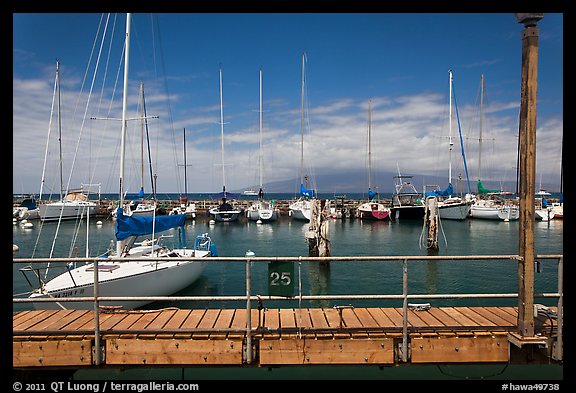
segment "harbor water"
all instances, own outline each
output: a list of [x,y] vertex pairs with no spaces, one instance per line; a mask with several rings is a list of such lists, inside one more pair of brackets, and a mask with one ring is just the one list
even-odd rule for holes
[[[474,219],[459,221],[442,220],[439,232],[439,250],[432,255],[421,243],[421,236],[427,237],[421,220],[370,222],[346,218],[331,220],[329,226],[330,252],[332,256],[518,255],[519,220],[510,222]],[[331,261],[325,267],[316,262],[301,262],[295,264],[295,276],[301,285],[295,285],[296,299],[284,301],[264,301],[263,307],[328,307],[351,304],[356,307],[402,307],[402,300],[326,300],[298,301],[299,286],[303,295],[402,294],[402,260],[394,261]],[[307,223],[284,217],[275,222],[260,224],[249,221],[210,224],[205,217],[186,222],[186,237],[190,245],[197,234],[206,233],[213,239],[220,257],[243,257],[252,250],[257,257],[308,256]],[[516,293],[518,289],[518,270],[516,260],[415,260],[408,263],[409,294]],[[465,366],[429,367],[414,366],[397,368],[396,372],[358,367],[343,367],[311,368],[315,373],[306,368],[288,367],[271,370],[227,370],[224,379],[263,379],[286,378],[291,369],[295,378],[328,379],[350,379],[355,375],[360,379],[457,379],[463,376],[478,378],[562,378],[562,366],[535,366],[491,365],[471,368]],[[13,243],[19,247],[13,258],[48,257],[52,251],[54,257],[86,256],[86,238],[89,244],[88,256],[96,256],[105,252],[114,238],[114,220],[101,218],[101,225],[96,224],[97,219],[91,219],[89,226],[82,222],[75,236],[77,224],[73,222],[47,223],[36,221],[32,229],[13,225]],[[242,296],[246,294],[246,262],[209,262],[200,279],[177,295],[185,296]],[[216,368],[207,370],[191,369],[165,370],[78,371],[75,378],[222,379],[222,373]],[[535,255],[563,254],[563,220],[555,219],[546,222],[535,222]],[[535,293],[552,293],[558,290],[557,261],[542,259],[535,277]],[[149,310],[169,307],[190,308],[243,308],[246,302],[203,301],[199,302],[157,302],[144,307]],[[517,306],[517,298],[509,299],[439,299],[425,300],[433,306],[459,306],[496,305]],[[267,263],[251,262],[251,295],[268,296]],[[24,296],[31,287],[18,269],[23,265],[13,264],[13,295]],[[31,304],[13,304],[13,311],[31,309]],[[556,299],[535,299],[535,303],[555,305]],[[172,237],[163,240],[166,245],[177,240],[175,229]],[[58,228],[56,243],[52,240]],[[413,374],[417,369],[420,377]]]

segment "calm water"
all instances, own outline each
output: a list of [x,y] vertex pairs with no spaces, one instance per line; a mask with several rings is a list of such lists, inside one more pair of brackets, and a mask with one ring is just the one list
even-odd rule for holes
[[[220,368],[141,370],[109,370],[77,371],[74,379],[185,379],[189,380],[234,379],[430,379],[442,380],[473,379],[538,379],[557,380],[563,378],[561,366],[484,365],[475,367],[465,366],[411,366],[396,367],[284,367],[277,369],[258,368],[224,369]],[[219,223],[210,226],[204,218],[186,223],[186,236],[191,245],[196,234],[209,232],[221,256],[244,256],[247,250],[254,251],[257,257],[276,256],[308,256],[308,246],[304,236],[308,224],[283,217],[277,222],[258,225],[253,222]],[[410,293],[517,293],[517,266],[515,261],[477,261],[412,261],[408,267]],[[373,222],[346,219],[330,221],[330,251],[333,256],[380,255],[430,255],[418,243],[423,230],[421,221]],[[402,262],[332,262],[326,268],[315,263],[301,262],[302,294],[402,294]],[[462,222],[443,220],[439,239],[440,249],[436,255],[517,255],[519,223],[469,219]],[[208,264],[201,279],[178,295],[245,295],[245,264],[241,262],[219,262]],[[44,224],[36,220],[33,230],[13,226],[13,242],[21,248],[13,257],[47,257],[50,253],[57,223]],[[536,254],[563,254],[563,220],[535,223]],[[62,223],[54,252],[54,256],[85,255],[86,228],[82,226],[77,237],[78,251],[71,247],[75,226],[72,222]],[[306,303],[291,300],[280,302],[264,301],[264,307],[331,306],[335,304],[361,306],[401,307],[401,301],[338,300]],[[104,253],[114,236],[114,222],[103,219],[103,226],[97,226],[94,219],[89,229],[90,256]],[[535,273],[535,292],[557,292],[557,261],[543,260],[541,273]],[[267,264],[253,262],[251,269],[252,294],[268,295]],[[459,300],[425,300],[435,306],[448,305],[517,305],[516,299]],[[206,302],[200,303],[155,303],[145,308],[179,307],[186,308],[245,307],[245,302]],[[18,294],[30,290],[16,264],[13,269],[13,293]],[[538,303],[553,305],[556,299],[534,299]],[[28,309],[28,305],[14,305],[13,310]]]
[[[248,221],[210,225],[204,218],[186,223],[186,236],[190,245],[197,234],[208,232],[217,247],[219,256],[244,256],[249,249],[259,257],[276,256],[308,256],[308,245],[304,235],[308,227],[306,223],[282,217],[278,222],[261,224]],[[517,266],[514,260],[474,260],[470,261],[411,261],[408,266],[409,290],[411,294],[426,293],[515,293],[517,289]],[[302,262],[300,268],[295,267],[296,280],[300,269],[302,294],[402,294],[402,265],[400,261],[332,262],[327,267],[309,262]],[[418,220],[407,220],[396,222],[368,222],[352,219],[330,220],[330,250],[332,256],[429,255],[425,247],[419,247],[423,224]],[[469,219],[464,221],[442,220],[439,238],[440,249],[436,255],[511,255],[517,253],[519,221],[508,222]],[[180,295],[245,295],[245,262],[218,262],[208,264],[201,279],[180,293]],[[13,242],[21,249],[13,255],[18,258],[49,256],[57,224],[35,222],[34,229],[24,229],[17,225],[13,226]],[[537,254],[563,254],[563,220],[535,223],[535,248]],[[86,228],[82,225],[76,239],[77,248],[71,246],[76,224],[64,221],[60,226],[58,238],[54,246],[54,257],[85,256]],[[114,222],[106,219],[100,227],[94,219],[89,228],[90,257],[105,252],[114,236]],[[535,274],[535,292],[557,292],[557,261],[543,259],[541,273]],[[251,294],[268,295],[268,263],[253,262],[251,269]],[[30,287],[15,264],[13,271],[14,294],[26,292]],[[355,301],[354,305],[402,306],[396,301]],[[241,306],[242,303],[223,304],[214,302],[200,305],[204,307]],[[432,305],[454,305],[462,300],[434,300]],[[515,299],[491,299],[499,304],[516,305]],[[298,303],[282,301],[281,306],[294,307]],[[311,304],[317,306],[331,306],[335,303],[325,302]],[[172,239],[164,239],[164,244],[176,243],[176,236]],[[175,305],[171,304],[153,304],[154,308]],[[182,307],[193,307],[193,304],[177,304]],[[269,301],[265,306],[281,305]],[[28,306],[15,304],[15,309]],[[549,299],[539,299],[545,304]],[[467,300],[472,305],[477,303]]]

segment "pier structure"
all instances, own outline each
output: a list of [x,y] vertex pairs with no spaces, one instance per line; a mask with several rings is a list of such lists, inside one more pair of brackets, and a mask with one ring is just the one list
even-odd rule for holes
[[[124,310],[98,306],[102,301],[134,300],[138,297],[90,297],[97,307],[90,310],[28,310],[13,312],[13,368],[24,373],[42,369],[50,372],[107,367],[233,366],[276,367],[291,365],[343,365],[474,364],[508,363],[519,364],[553,364],[563,362],[562,335],[562,274],[559,274],[558,292],[534,294],[538,298],[548,299],[549,306],[537,303],[534,312],[534,336],[529,343],[521,339],[518,306],[470,306],[467,302],[488,304],[499,299],[517,299],[518,293],[458,294],[411,294],[408,288],[408,265],[434,260],[461,263],[477,260],[489,260],[495,263],[519,263],[519,255],[469,256],[275,257],[211,257],[206,263],[246,263],[246,296],[174,296],[145,298],[150,301],[223,302],[245,302],[246,308],[166,308],[158,310]],[[300,284],[297,291],[288,295],[252,294],[250,266],[255,263],[282,263],[294,264],[290,283],[300,283],[301,263],[318,263],[327,258],[333,263],[385,263],[402,261],[402,293],[390,294],[332,295],[302,294]],[[57,301],[64,305],[69,302],[86,301],[86,297],[33,299],[35,303]],[[537,255],[538,259],[557,260],[559,273],[563,268],[563,255]],[[458,299],[459,306],[431,306],[447,299]],[[363,305],[366,301],[391,302],[393,306],[386,307]],[[333,302],[333,306],[313,307],[314,302]],[[33,302],[26,298],[14,298],[14,304]],[[61,258],[50,263],[67,263],[71,258]],[[279,305],[287,301],[294,303],[287,307]],[[268,290],[274,293],[272,279]],[[29,258],[14,261],[28,263]],[[549,299],[557,299],[551,305]]]

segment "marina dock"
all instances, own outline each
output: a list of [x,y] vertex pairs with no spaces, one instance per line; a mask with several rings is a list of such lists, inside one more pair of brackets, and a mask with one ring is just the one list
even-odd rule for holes
[[[246,327],[247,315],[245,309],[168,309],[153,311],[115,311],[102,313],[100,317],[102,364],[108,366],[213,365],[261,366],[354,364],[391,365],[405,363],[487,363],[515,361],[515,352],[520,350],[514,342],[518,313],[516,307],[433,307],[423,310],[408,309],[407,357],[402,353],[403,331],[403,308],[333,308],[273,309],[251,310],[251,340],[247,339]],[[17,311],[13,317],[13,364],[14,368],[61,367],[90,367],[95,365],[94,328],[94,311],[70,310],[47,311]],[[551,354],[557,332],[557,321],[540,313],[535,322],[541,361]],[[246,349],[250,340],[251,350]]]
[[[534,293],[535,298],[558,299],[552,307],[534,302],[534,335],[521,335],[518,306],[465,306],[466,299],[484,299],[486,305],[496,298],[519,299],[516,293],[436,294],[411,294],[408,290],[408,264],[432,260],[451,260],[457,262],[480,259],[508,261],[518,259],[515,255],[478,256],[418,256],[330,257],[331,263],[353,263],[359,261],[388,262],[402,260],[402,294],[329,295],[256,295],[251,292],[250,267],[253,263],[296,262],[318,263],[328,257],[211,257],[210,262],[244,263],[246,267],[246,296],[171,296],[146,299],[152,301],[245,301],[246,308],[183,308],[171,307],[159,309],[129,310],[100,306],[100,302],[112,301],[115,297],[97,296],[92,310],[29,310],[13,312],[13,368],[25,372],[36,370],[58,371],[107,367],[228,366],[279,367],[293,365],[373,365],[428,364],[561,364],[563,360],[563,300],[562,255],[537,255],[539,259],[558,260],[558,293]],[[349,303],[369,300],[398,300],[403,307],[356,307]],[[428,303],[409,303],[416,300],[463,299],[457,306],[432,306]],[[279,300],[298,301],[298,307],[265,307]],[[86,300],[85,296],[55,299],[46,298],[41,301],[62,303]],[[334,300],[335,306],[314,307],[304,302],[312,300]],[[14,299],[14,303],[27,303],[31,299]]]

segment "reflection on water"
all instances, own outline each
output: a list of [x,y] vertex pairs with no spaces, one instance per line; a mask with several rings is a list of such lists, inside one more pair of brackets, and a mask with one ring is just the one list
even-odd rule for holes
[[[310,287],[310,295],[330,295],[330,264],[322,264],[313,262],[307,264],[308,275],[308,279]],[[320,307],[325,308],[330,306],[331,301],[327,300],[315,300],[310,302],[312,307]]]

